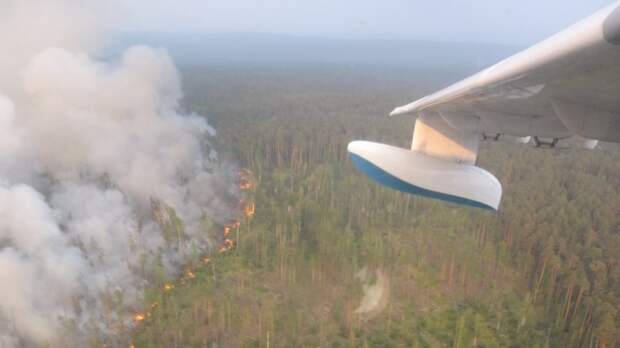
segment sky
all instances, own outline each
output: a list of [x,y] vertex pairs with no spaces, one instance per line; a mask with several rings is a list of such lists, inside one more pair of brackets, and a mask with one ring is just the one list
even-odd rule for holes
[[118,30],[128,30],[203,33],[238,32],[260,32],[329,37],[411,39],[470,42],[486,42],[508,44],[530,44],[545,38],[613,2],[608,0],[380,0],[188,0],[109,0],[117,3],[116,14],[111,21]]

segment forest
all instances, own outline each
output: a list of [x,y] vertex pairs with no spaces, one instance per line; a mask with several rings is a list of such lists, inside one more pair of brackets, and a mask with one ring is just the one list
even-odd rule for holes
[[379,141],[403,147],[409,146],[414,122],[413,118],[387,118],[388,111],[471,73],[470,68],[449,68],[331,64],[226,64],[183,67],[184,108],[206,116],[217,132],[215,139],[220,159],[239,164],[242,202],[238,221],[225,226],[205,221],[205,230],[214,240],[210,255],[198,255],[178,280],[161,280],[145,291],[146,314],[139,314],[127,340],[132,347],[615,347],[620,346],[620,145],[604,143],[592,151],[577,148],[569,139],[558,150],[538,149],[506,139],[480,144],[479,164],[497,176],[505,189],[499,212],[495,213],[404,194],[378,186],[356,171],[346,155],[347,142],[360,139]]

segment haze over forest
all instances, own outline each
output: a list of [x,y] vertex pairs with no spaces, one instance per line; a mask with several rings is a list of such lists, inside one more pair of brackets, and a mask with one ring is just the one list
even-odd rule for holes
[[406,147],[410,141],[412,123],[410,118],[384,119],[389,109],[459,80],[518,51],[522,47],[488,44],[393,40],[355,40],[252,33],[212,34],[129,33],[116,47],[142,42],[157,47],[165,47],[180,67],[185,92],[184,107],[207,116],[218,132],[217,142],[220,152],[250,170],[252,186],[241,194],[252,206],[252,215],[243,214],[233,231],[234,248],[221,255],[213,255],[207,264],[191,263],[193,278],[182,277],[169,292],[147,291],[144,308],[153,303],[159,304],[131,334],[131,341],[140,346],[211,344],[238,347],[303,346],[356,347],[613,347],[620,339],[617,257],[620,208],[617,198],[620,148],[615,144],[602,144],[594,151],[582,151],[569,144],[567,150],[547,151],[503,141],[481,144],[480,163],[497,174],[505,189],[504,201],[497,215],[391,191],[374,184],[354,171],[346,157],[345,144],[354,139],[369,139]]
[[[431,11],[454,20],[441,22],[421,10],[442,4],[397,0],[379,10],[372,0],[303,3],[275,0],[260,2],[187,0],[182,7],[168,0],[89,2],[81,0],[8,0],[0,10],[0,181],[0,344],[1,348],[70,347],[464,347],[616,347],[620,338],[620,145],[607,143],[586,152],[567,139],[559,150],[539,149],[504,138],[480,143],[480,166],[489,169],[502,183],[505,194],[499,211],[494,213],[401,193],[375,184],[355,170],[345,149],[350,141],[364,139],[409,147],[414,118],[385,116],[393,108],[446,86],[519,50],[520,46],[475,43],[477,37],[458,31],[458,23],[498,38],[504,32],[485,32],[485,27],[515,15],[503,12],[505,4],[459,0],[443,4],[449,8],[489,10],[467,12]],[[393,24],[411,33],[416,23],[437,34],[425,40],[379,38],[378,32],[348,38],[306,34],[332,30],[342,23],[353,31]],[[531,22],[536,35],[567,20],[588,5],[569,4],[549,22]],[[195,26],[226,25],[230,31],[248,23],[246,33],[214,33],[204,28],[193,35],[174,32],[193,16]],[[279,24],[291,34],[265,34],[261,24]],[[133,26],[109,26],[109,15],[146,30],[127,32]],[[466,37],[473,40],[442,40],[440,33]],[[218,11],[238,13],[241,6],[240,16],[218,16]],[[152,23],[171,32],[148,31]],[[213,8],[207,16],[198,10],[207,4]],[[132,4],[134,16],[119,9]],[[500,15],[473,22],[492,12]],[[362,22],[355,15],[375,20]]]
[[306,63],[359,64],[421,66],[465,67],[480,69],[509,56],[523,47],[517,46],[482,43],[442,42],[407,40],[369,39],[346,39],[280,34],[250,33],[201,33],[192,34],[155,32],[126,32],[118,34],[109,49],[110,55],[124,48],[138,44],[166,48],[177,64],[186,65],[237,63]]

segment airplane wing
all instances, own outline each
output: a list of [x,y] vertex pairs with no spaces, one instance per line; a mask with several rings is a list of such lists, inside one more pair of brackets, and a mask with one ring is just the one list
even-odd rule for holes
[[[382,162],[391,157],[397,157],[390,148],[376,149],[381,144],[354,142],[348,147],[354,161],[366,174],[370,164],[373,168],[373,178],[377,179],[377,170],[400,181],[398,190],[497,210],[501,199],[501,184],[489,173],[475,166],[479,139],[496,139],[505,134],[520,137],[526,140],[533,136],[535,145],[554,147],[559,140],[577,135],[588,140],[589,147],[594,145],[596,140],[620,142],[620,0],[552,37],[464,80],[426,97],[395,109],[390,115],[414,115],[417,119],[409,159],[400,158],[397,165],[387,166]],[[436,165],[436,160],[451,163],[449,179],[440,175],[429,181],[427,175],[446,174],[447,169]],[[477,174],[471,171],[472,167],[478,169]]]

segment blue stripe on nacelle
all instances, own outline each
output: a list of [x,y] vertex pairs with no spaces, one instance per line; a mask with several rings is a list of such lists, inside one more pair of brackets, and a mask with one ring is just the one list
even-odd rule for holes
[[492,207],[482,203],[461,197],[442,193],[425,189],[404,181],[392,175],[358,155],[349,152],[350,157],[352,161],[358,169],[371,178],[381,184],[390,188],[411,194],[418,195],[441,200],[458,204],[471,206],[493,211],[497,210]]

